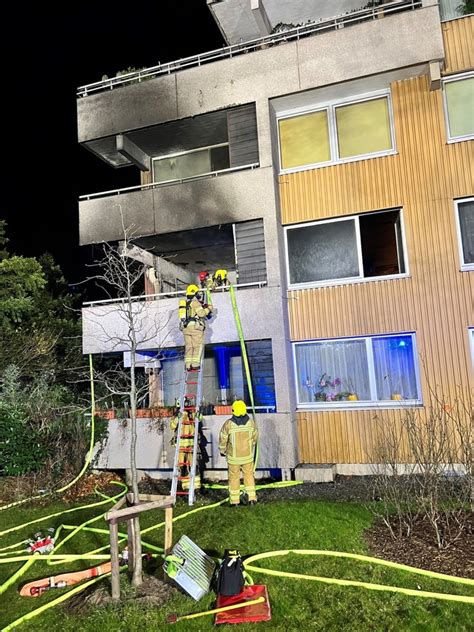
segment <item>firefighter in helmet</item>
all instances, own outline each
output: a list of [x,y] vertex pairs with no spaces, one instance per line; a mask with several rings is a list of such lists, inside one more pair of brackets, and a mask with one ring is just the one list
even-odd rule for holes
[[187,370],[200,368],[201,358],[204,340],[205,325],[206,318],[209,318],[213,310],[212,305],[205,304],[203,294],[195,284],[192,284],[187,287],[186,294],[186,299],[180,300],[179,309],[180,327],[183,332],[185,347],[185,366]]
[[[170,428],[173,432],[170,442],[173,447],[179,441],[180,456],[178,464],[180,469],[180,477],[181,487],[183,491],[188,491],[190,486],[190,478],[194,449],[195,427],[195,420],[193,412],[184,411],[182,414],[181,437],[177,438],[177,431],[179,423],[179,408],[175,415],[171,420],[170,424]],[[205,468],[210,459],[206,448],[208,441],[202,430],[202,421],[198,419],[199,426],[198,427],[197,448],[196,453],[197,459],[194,482],[194,489],[197,491],[202,491],[203,477]]]
[[227,270],[223,269],[218,269],[214,274],[212,279],[214,288],[221,287],[226,287],[231,284],[230,283],[228,277],[228,275]]
[[211,290],[214,289],[214,285],[212,277],[208,271],[203,271],[199,273],[199,279],[200,285],[203,290],[207,290],[207,289]]
[[244,490],[247,495],[249,504],[252,505],[256,503],[256,493],[254,475],[254,459],[255,449],[258,439],[258,431],[254,419],[249,417],[246,405],[242,400],[236,400],[232,406],[232,417],[225,421],[220,431],[219,440],[219,450],[221,455],[226,457],[228,466],[229,493],[231,506],[238,505],[240,501],[240,479],[242,470],[244,482]]

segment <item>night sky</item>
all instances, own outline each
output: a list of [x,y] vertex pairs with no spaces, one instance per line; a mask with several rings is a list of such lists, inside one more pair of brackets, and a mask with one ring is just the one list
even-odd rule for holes
[[63,3],[60,11],[45,3],[27,2],[12,4],[3,12],[1,29],[3,129],[3,189],[0,208],[0,219],[7,219],[10,248],[17,254],[34,257],[49,251],[61,266],[68,281],[73,285],[85,277],[84,263],[92,259],[91,247],[78,247],[78,195],[139,184],[139,170],[132,167],[115,170],[77,144],[76,109],[76,87],[100,80],[104,74],[111,76],[128,67],[145,67],[221,47],[225,44],[204,0],[160,0],[139,3],[98,0],[100,2]]

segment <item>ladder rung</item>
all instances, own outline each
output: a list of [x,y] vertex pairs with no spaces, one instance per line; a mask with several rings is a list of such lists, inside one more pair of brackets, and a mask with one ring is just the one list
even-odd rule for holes
[[188,466],[192,465],[188,462],[184,462],[185,461],[181,462],[178,462],[178,466],[181,467]]
[[177,490],[176,495],[188,495],[189,493],[189,491],[178,491]]
[[185,453],[189,453],[193,452],[193,448],[191,447],[180,447],[179,450],[179,452]]
[[194,434],[187,434],[185,435],[180,435],[180,439],[194,438]]
[[189,381],[185,383],[188,385],[196,385],[199,383],[195,381],[190,382],[192,381]]
[[184,410],[195,410],[196,408],[196,406],[184,406]]
[[189,480],[190,478],[190,476],[188,475],[186,476],[179,476],[178,475],[177,480],[181,481],[185,480]]

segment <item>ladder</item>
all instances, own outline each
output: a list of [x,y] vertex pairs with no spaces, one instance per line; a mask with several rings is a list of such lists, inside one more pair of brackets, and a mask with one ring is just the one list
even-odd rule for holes
[[[188,496],[188,504],[193,506],[195,494],[195,483],[199,434],[199,425],[201,421],[200,409],[202,394],[204,350],[203,351],[199,369],[184,370],[181,386],[181,391],[179,418],[176,434],[176,445],[174,458],[171,491],[171,495],[175,500],[177,495]],[[191,435],[185,432],[183,420],[186,414],[190,422],[194,423],[194,431]],[[178,483],[189,482],[188,490],[178,490]],[[181,468],[187,468],[187,473],[183,476]]]

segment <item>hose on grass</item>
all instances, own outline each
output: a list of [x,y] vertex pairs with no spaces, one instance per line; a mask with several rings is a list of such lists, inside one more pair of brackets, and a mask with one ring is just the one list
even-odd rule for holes
[[280,577],[313,581],[329,584],[362,588],[377,591],[385,591],[403,594],[410,596],[474,604],[474,597],[463,595],[416,590],[395,586],[350,580],[302,574],[270,569],[254,565],[253,563],[262,559],[286,556],[291,554],[336,557],[354,559],[425,576],[435,579],[439,579],[471,586],[474,586],[474,580],[434,572],[376,558],[362,555],[344,552],[306,549],[292,549],[266,552],[254,555],[244,560],[245,569],[257,573]]
[[92,458],[95,440],[95,396],[93,374],[92,354],[89,354],[89,367],[90,375],[91,397],[91,431],[88,451],[82,468],[74,479],[59,489],[42,494],[38,494],[15,502],[0,506],[0,511],[14,507],[36,499],[43,498],[55,493],[61,493],[72,487],[84,474],[89,466]]

